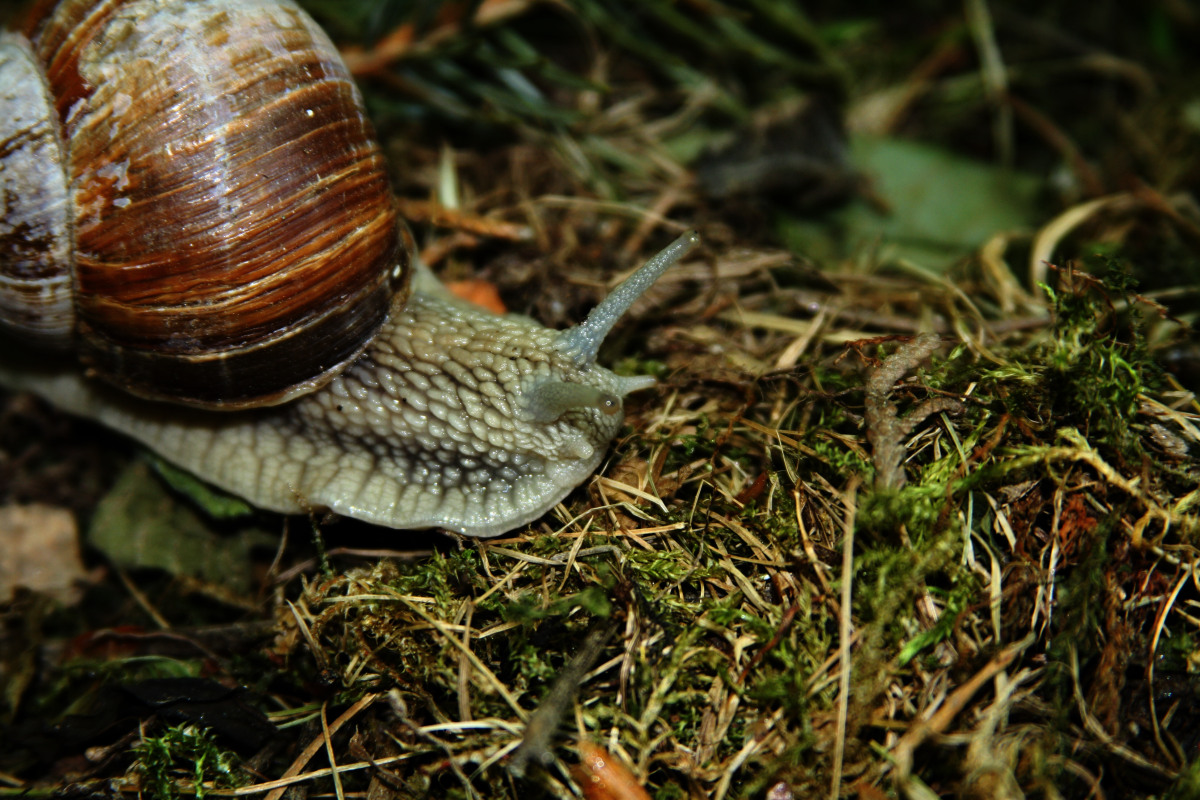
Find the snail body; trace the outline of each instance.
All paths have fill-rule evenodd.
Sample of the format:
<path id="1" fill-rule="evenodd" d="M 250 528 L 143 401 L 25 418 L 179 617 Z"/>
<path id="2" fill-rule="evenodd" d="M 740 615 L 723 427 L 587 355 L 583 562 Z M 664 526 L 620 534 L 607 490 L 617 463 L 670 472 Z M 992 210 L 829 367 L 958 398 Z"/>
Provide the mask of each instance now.
<path id="1" fill-rule="evenodd" d="M 19 341 L 77 354 L 78 359 L 22 358 L 1 344 L 0 383 L 41 394 L 60 407 L 123 431 L 181 467 L 268 510 L 291 513 L 322 509 L 396 528 L 439 527 L 489 537 L 539 517 L 594 471 L 623 420 L 622 397 L 654 383 L 650 378 L 621 378 L 594 363 L 600 342 L 630 304 L 697 241 L 693 233 L 680 238 L 621 285 L 578 326 L 558 333 L 521 318 L 494 315 L 451 297 L 416 263 L 356 88 L 331 42 L 291 0 L 64 0 L 26 32 L 0 41 L 0 328 Z"/>

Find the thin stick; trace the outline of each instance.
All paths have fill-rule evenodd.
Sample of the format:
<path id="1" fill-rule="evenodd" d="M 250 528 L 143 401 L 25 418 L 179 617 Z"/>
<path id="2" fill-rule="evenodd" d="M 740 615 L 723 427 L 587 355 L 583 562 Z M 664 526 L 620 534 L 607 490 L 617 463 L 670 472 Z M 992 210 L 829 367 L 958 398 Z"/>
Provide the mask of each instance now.
<path id="1" fill-rule="evenodd" d="M 298 775 L 313 757 L 325 744 L 326 735 L 331 736 L 335 733 L 347 722 L 353 718 L 364 709 L 374 703 L 380 694 L 374 693 L 366 695 L 339 716 L 322 736 L 314 738 L 293 762 L 280 778 L 281 784 L 268 795 L 264 800 L 279 800 L 290 784 L 281 782 Z"/>
<path id="2" fill-rule="evenodd" d="M 327 708 L 327 702 L 323 702 L 320 711 L 323 739 L 329 762 L 337 800 L 344 800 L 344 791 L 342 786 L 332 743 L 332 734 L 328 725 L 326 712 Z"/>
<path id="3" fill-rule="evenodd" d="M 1014 660 L 1036 640 L 1036 635 L 1032 633 L 1020 641 L 1008 646 L 995 655 L 986 665 L 953 691 L 938 710 L 929 719 L 915 722 L 897 743 L 892 751 L 899 782 L 907 781 L 911 775 L 913 756 L 916 749 L 929 738 L 943 732 L 958 714 L 962 712 L 970 700 L 985 684 L 1010 666 Z"/>
<path id="4" fill-rule="evenodd" d="M 836 738 L 830 796 L 831 800 L 838 800 L 841 789 L 851 677 L 851 652 L 852 622 L 851 617 L 854 529 L 856 513 L 856 495 L 860 479 L 856 475 L 851 480 L 844 494 L 845 512 L 843 531 L 843 543 L 839 624 L 839 650 L 840 672 Z"/>

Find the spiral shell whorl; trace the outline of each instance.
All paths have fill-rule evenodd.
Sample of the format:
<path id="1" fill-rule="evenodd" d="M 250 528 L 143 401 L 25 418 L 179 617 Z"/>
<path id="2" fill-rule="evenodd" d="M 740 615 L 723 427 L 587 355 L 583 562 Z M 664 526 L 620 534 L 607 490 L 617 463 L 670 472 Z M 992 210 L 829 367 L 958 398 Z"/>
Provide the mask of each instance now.
<path id="1" fill-rule="evenodd" d="M 62 349 L 69 345 L 74 325 L 70 267 L 70 228 L 68 195 L 56 118 L 48 91 L 35 57 L 23 37 L 0 33 L 0 126 L 0 256 L 0 320 L 21 331 L 27 340 Z"/>
<path id="2" fill-rule="evenodd" d="M 78 345 L 84 362 L 135 393 L 203 405 L 235 406 L 281 402 L 320 384 L 363 350 L 386 316 L 393 293 L 404 287 L 408 241 L 357 89 L 325 33 L 289 1 L 268 6 L 236 0 L 64 0 L 34 32 L 33 49 L 43 65 L 62 129 L 73 218 Z"/>

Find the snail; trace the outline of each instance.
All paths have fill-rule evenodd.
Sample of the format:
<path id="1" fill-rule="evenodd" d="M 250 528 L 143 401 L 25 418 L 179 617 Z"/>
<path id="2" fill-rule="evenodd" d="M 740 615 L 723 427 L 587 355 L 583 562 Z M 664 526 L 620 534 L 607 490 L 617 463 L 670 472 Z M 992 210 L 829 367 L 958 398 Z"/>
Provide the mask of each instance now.
<path id="1" fill-rule="evenodd" d="M 42 395 L 61 408 L 124 432 L 168 460 L 268 511 L 299 513 L 320 509 L 394 528 L 439 528 L 487 538 L 541 517 L 595 470 L 623 421 L 623 397 L 654 384 L 652 377 L 619 377 L 594 362 L 604 336 L 651 283 L 699 241 L 686 233 L 635 272 L 573 329 L 552 331 L 522 317 L 493 314 L 451 297 L 417 260 L 356 86 L 330 40 L 292 0 L 62 0 L 17 32 L 0 37 L 0 323 L 0 384 Z"/>

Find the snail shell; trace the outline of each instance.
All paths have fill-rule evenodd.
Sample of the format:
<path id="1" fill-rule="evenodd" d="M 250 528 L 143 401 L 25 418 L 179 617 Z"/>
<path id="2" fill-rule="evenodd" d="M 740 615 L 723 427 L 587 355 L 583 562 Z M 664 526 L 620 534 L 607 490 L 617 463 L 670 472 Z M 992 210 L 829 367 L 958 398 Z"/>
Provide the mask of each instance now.
<path id="1" fill-rule="evenodd" d="M 3 302 L 3 319 L 26 335 L 51 345 L 76 347 L 84 363 L 129 392 L 199 405 L 234 407 L 282 402 L 326 381 L 359 353 L 384 321 L 391 299 L 407 278 L 406 240 L 381 157 L 356 88 L 334 46 L 310 18 L 290 3 L 65 0 L 33 26 L 31 43 L 10 34 L 2 43 L 0 86 L 7 86 L 0 141 L 12 143 L 3 176 L 8 203 L 0 246 L 1 277 L 13 289 Z"/>
<path id="2" fill-rule="evenodd" d="M 522 318 L 497 316 L 454 299 L 415 260 L 356 88 L 327 36 L 289 0 L 64 0 L 22 34 L 0 38 L 0 326 L 28 343 L 77 351 L 87 370 L 0 343 L 0 384 L 39 393 L 61 407 L 127 433 L 177 465 L 268 510 L 295 514 L 321 508 L 395 528 L 441 527 L 476 536 L 494 536 L 540 516 L 595 470 L 623 421 L 623 396 L 653 384 L 652 378 L 618 376 L 594 363 L 603 337 L 650 284 L 699 240 L 687 233 L 627 279 L 578 326 L 558 333 Z"/>

